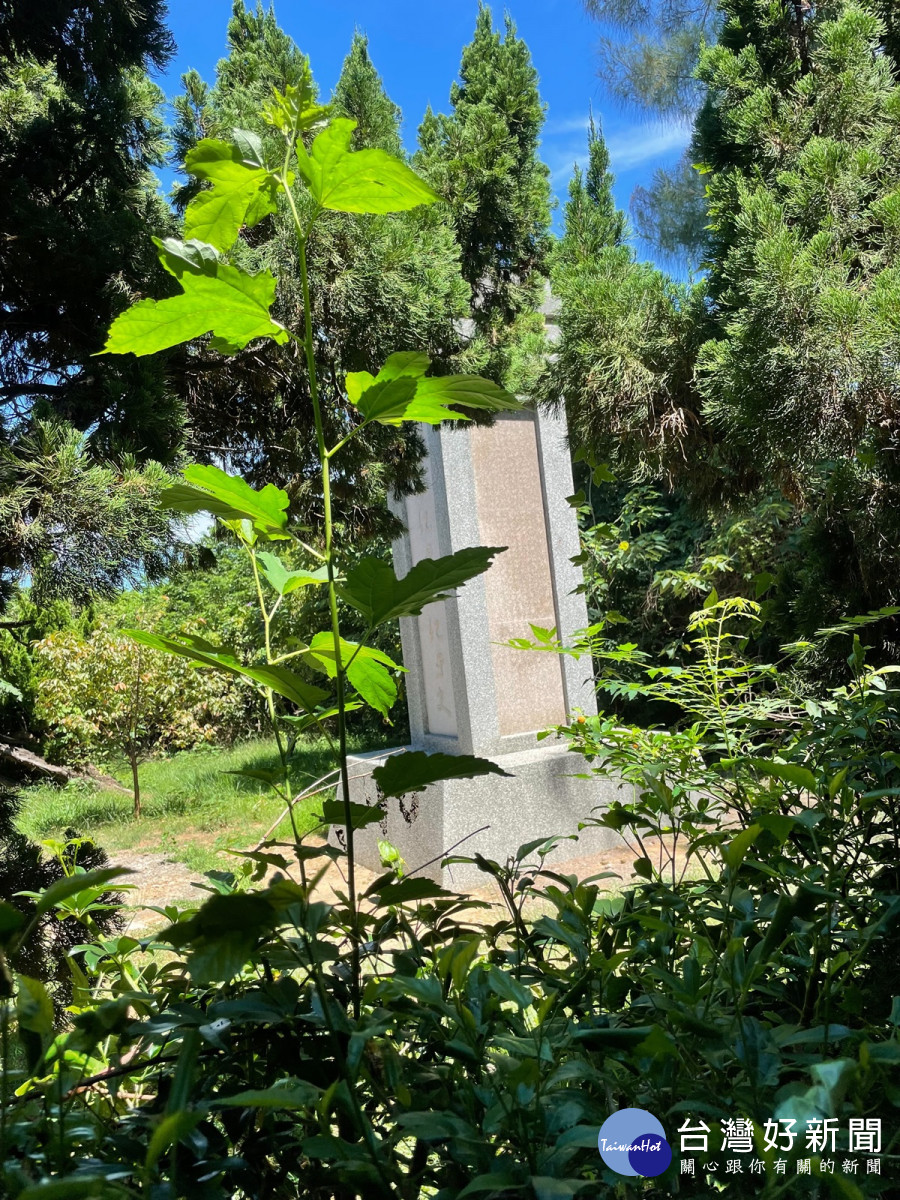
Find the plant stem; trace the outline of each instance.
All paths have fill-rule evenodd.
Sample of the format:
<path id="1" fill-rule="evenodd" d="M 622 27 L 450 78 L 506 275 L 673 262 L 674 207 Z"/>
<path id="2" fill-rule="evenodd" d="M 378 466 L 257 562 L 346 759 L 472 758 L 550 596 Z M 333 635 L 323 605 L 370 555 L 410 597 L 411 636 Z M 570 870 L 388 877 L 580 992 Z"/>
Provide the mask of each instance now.
<path id="1" fill-rule="evenodd" d="M 292 198 L 287 191 L 297 224 L 299 256 L 304 312 L 304 345 L 321 472 L 325 536 L 324 556 L 327 573 L 328 596 L 335 655 L 339 766 L 343 796 L 347 857 L 347 878 L 351 923 L 351 989 L 354 1017 L 358 1020 L 360 1008 L 360 936 L 355 874 L 355 853 L 347 760 L 345 697 L 345 674 L 341 656 L 341 641 L 335 577 L 333 546 L 334 526 L 331 500 L 330 461 L 325 441 L 321 407 L 319 402 L 312 328 L 312 319 L 306 253 L 306 238 L 303 234 Z"/>

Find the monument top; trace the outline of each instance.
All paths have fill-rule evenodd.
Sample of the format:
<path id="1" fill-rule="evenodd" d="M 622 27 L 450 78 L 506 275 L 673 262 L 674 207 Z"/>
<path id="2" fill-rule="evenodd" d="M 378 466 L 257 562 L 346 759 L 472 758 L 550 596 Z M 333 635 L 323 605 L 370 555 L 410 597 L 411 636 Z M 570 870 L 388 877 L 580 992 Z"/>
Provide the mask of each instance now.
<path id="1" fill-rule="evenodd" d="M 428 606 L 419 617 L 401 621 L 412 743 L 421 748 L 494 757 L 536 746 L 535 733 L 566 721 L 572 711 L 597 712 L 589 664 L 546 652 L 522 652 L 504 645 L 510 638 L 528 636 L 531 624 L 557 630 L 562 639 L 588 624 L 584 597 L 576 591 L 582 574 L 572 561 L 579 553 L 577 521 L 565 498 L 574 490 L 563 415 L 529 410 L 501 414 L 491 427 L 426 427 L 423 432 L 428 452 L 425 492 L 396 501 L 395 509 L 409 531 L 394 544 L 394 561 L 401 576 L 424 557 L 437 558 L 474 545 L 506 546 L 486 574 L 466 584 L 454 598 Z"/>

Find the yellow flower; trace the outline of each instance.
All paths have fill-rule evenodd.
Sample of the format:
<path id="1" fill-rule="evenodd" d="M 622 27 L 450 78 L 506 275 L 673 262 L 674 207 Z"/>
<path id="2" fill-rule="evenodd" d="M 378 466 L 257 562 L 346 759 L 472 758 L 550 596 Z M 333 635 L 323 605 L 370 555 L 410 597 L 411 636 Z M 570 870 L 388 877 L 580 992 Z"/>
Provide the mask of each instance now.
<path id="1" fill-rule="evenodd" d="M 624 552 L 628 550 L 631 544 L 626 540 L 619 541 L 618 549 L 622 552 Z"/>

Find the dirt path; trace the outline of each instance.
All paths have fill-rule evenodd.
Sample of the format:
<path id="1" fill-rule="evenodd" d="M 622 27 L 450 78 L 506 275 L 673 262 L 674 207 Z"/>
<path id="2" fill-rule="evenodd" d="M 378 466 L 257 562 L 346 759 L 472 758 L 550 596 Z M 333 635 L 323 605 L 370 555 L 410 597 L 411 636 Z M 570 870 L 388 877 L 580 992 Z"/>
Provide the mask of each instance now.
<path id="1" fill-rule="evenodd" d="M 123 879 L 135 889 L 126 893 L 128 931 L 135 936 L 144 936 L 167 922 L 165 916 L 153 910 L 173 905 L 180 908 L 199 906 L 209 893 L 205 888 L 209 882 L 206 877 L 181 863 L 172 861 L 163 854 L 151 852 L 121 851 L 112 855 L 114 864 L 129 868 L 134 874 Z M 586 879 L 599 874 L 612 873 L 614 877 L 599 881 L 601 889 L 619 891 L 637 878 L 633 870 L 634 854 L 625 847 L 595 854 L 547 860 L 547 867 L 556 873 Z M 346 892 L 346 880 L 340 864 L 330 863 L 315 888 L 316 898 L 331 903 L 339 892 Z M 500 894 L 495 882 L 486 879 L 485 885 L 473 890 L 474 897 L 491 902 L 499 902 Z M 357 867 L 357 888 L 364 891 L 375 878 L 375 873 Z M 678 853 L 675 869 L 680 873 L 684 866 L 684 854 Z M 228 858 L 223 855 L 222 871 L 228 869 Z M 274 867 L 266 878 L 270 879 L 277 873 Z M 297 878 L 295 870 L 290 876 Z"/>

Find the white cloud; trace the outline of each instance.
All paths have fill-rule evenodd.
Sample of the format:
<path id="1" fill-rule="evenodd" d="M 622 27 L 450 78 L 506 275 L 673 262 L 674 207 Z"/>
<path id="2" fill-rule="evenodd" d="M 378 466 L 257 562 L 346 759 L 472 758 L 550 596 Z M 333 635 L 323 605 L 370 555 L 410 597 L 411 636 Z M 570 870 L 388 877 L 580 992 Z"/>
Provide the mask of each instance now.
<path id="1" fill-rule="evenodd" d="M 681 122 L 676 124 L 652 123 L 639 123 L 617 128 L 604 128 L 604 134 L 609 152 L 611 170 L 616 174 L 623 174 L 641 165 L 667 156 L 689 144 L 692 128 L 689 122 Z M 545 129 L 542 153 L 551 170 L 551 185 L 555 189 L 564 184 L 571 174 L 574 162 L 586 162 L 588 118 L 580 117 L 550 121 Z M 577 132 L 583 135 L 576 140 L 572 135 Z"/>
<path id="2" fill-rule="evenodd" d="M 552 137 L 582 131 L 586 132 L 589 126 L 589 120 L 588 115 L 548 121 L 544 128 L 543 133 L 544 137 Z"/>
<path id="3" fill-rule="evenodd" d="M 613 171 L 626 171 L 641 164 L 687 146 L 693 127 L 686 122 L 674 125 L 634 126 L 609 134 L 607 142 Z"/>

